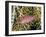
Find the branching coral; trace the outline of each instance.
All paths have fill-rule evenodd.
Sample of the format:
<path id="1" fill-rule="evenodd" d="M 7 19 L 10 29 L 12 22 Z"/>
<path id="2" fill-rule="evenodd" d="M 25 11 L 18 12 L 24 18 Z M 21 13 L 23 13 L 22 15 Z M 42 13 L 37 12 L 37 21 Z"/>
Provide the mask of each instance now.
<path id="1" fill-rule="evenodd" d="M 16 12 L 14 23 L 12 26 L 12 31 L 16 31 L 29 30 L 40 30 L 41 28 L 41 24 L 40 26 L 41 20 L 41 7 L 36 7 L 28 6 L 30 7 L 26 6 L 17 6 L 15 9 L 15 14 Z M 31 24 L 31 22 L 25 24 L 21 23 L 23 24 L 19 23 L 20 19 L 20 17 L 22 17 L 23 16 L 36 16 L 34 22 L 33 20 Z M 14 7 L 14 6 L 13 5 L 13 7 Z M 26 21 L 26 18 L 25 19 Z M 19 20 L 18 21 L 18 19 L 19 19 Z"/>

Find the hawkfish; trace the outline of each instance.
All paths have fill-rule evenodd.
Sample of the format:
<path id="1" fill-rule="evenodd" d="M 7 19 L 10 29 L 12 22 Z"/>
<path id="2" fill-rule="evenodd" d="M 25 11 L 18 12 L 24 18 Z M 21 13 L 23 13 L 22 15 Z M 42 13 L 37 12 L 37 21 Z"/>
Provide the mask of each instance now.
<path id="1" fill-rule="evenodd" d="M 24 24 L 29 23 L 30 22 L 31 24 L 34 19 L 35 21 L 35 16 L 31 16 L 28 15 L 20 17 L 19 22 L 19 23 Z"/>

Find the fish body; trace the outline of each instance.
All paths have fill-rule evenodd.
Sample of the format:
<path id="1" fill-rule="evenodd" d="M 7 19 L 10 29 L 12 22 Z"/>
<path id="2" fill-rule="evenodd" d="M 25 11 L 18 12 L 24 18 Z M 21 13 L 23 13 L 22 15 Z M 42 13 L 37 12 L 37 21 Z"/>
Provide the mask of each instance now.
<path id="1" fill-rule="evenodd" d="M 23 24 L 31 22 L 35 19 L 35 16 L 23 16 L 19 18 L 21 19 L 20 20 L 19 23 Z"/>

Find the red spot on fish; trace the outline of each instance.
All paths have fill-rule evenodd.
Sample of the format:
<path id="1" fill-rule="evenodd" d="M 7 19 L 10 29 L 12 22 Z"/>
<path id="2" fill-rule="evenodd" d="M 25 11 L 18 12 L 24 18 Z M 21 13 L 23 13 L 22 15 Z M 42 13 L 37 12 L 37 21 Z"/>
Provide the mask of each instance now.
<path id="1" fill-rule="evenodd" d="M 23 24 L 31 22 L 35 19 L 35 16 L 23 16 L 19 18 L 21 19 L 20 20 L 19 23 Z"/>

